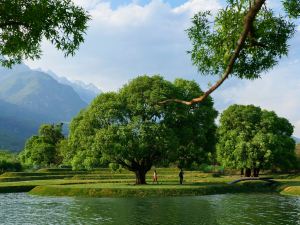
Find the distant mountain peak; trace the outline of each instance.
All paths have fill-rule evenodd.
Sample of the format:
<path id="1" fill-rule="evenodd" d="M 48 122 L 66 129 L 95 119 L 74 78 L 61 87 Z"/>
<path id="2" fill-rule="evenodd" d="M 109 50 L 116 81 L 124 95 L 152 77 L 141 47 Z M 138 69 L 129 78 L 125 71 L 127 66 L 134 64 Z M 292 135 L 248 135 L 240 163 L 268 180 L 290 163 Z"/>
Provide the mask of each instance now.
<path id="1" fill-rule="evenodd" d="M 93 84 L 91 83 L 87 83 L 89 84 L 82 82 L 84 81 L 76 80 L 72 83 L 74 83 L 80 85 L 80 86 L 89 90 L 95 93 L 95 94 L 99 94 L 101 91 L 100 89 Z"/>
<path id="2" fill-rule="evenodd" d="M 82 81 L 77 80 L 73 81 L 63 76 L 60 76 L 50 70 L 49 69 L 46 73 L 48 74 L 60 83 L 71 86 L 78 94 L 82 100 L 86 102 L 86 103 L 90 103 L 96 96 L 102 92 L 100 89 L 93 84 L 92 83 L 88 83 L 88 84 Z"/>

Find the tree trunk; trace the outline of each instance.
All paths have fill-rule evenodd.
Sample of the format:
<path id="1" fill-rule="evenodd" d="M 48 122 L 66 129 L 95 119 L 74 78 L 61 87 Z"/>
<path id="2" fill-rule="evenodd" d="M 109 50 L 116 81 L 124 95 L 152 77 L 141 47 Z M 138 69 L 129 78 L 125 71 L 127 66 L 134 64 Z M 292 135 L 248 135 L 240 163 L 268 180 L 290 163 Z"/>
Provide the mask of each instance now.
<path id="1" fill-rule="evenodd" d="M 259 173 L 260 169 L 258 168 L 254 168 L 253 171 L 253 175 L 254 177 L 258 177 L 259 175 Z"/>
<path id="2" fill-rule="evenodd" d="M 244 168 L 242 168 L 240 174 L 242 177 L 244 174 Z"/>
<path id="3" fill-rule="evenodd" d="M 146 184 L 146 172 L 143 170 L 137 170 L 136 172 L 135 170 L 136 179 L 136 183 L 137 185 Z"/>
<path id="4" fill-rule="evenodd" d="M 246 177 L 251 177 L 251 169 L 247 168 L 246 167 L 245 176 Z"/>

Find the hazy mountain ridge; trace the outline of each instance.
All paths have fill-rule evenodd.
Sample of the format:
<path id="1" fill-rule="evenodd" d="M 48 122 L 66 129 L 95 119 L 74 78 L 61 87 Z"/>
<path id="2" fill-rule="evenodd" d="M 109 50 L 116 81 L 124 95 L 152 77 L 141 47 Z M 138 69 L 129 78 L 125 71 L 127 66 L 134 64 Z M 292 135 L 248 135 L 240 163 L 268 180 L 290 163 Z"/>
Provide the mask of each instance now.
<path id="1" fill-rule="evenodd" d="M 32 70 L 24 64 L 15 66 L 13 69 L 0 68 L 0 149 L 21 150 L 27 138 L 36 133 L 41 123 L 69 122 L 81 109 L 87 106 L 87 102 L 76 92 L 75 88 L 70 85 L 61 83 L 48 74 L 40 71 Z M 99 93 L 89 96 L 90 101 Z M 87 93 L 92 92 L 87 90 Z"/>
<path id="2" fill-rule="evenodd" d="M 0 83 L 0 99 L 19 106 L 29 111 L 45 116 L 45 118 L 56 120 L 69 121 L 73 116 L 77 114 L 79 110 L 87 105 L 71 87 L 66 85 L 61 84 L 51 77 L 44 73 L 36 71 L 28 71 L 10 75 Z"/>
<path id="3" fill-rule="evenodd" d="M 47 73 L 48 74 L 60 83 L 63 84 L 70 86 L 75 90 L 82 100 L 86 102 L 86 103 L 90 103 L 97 95 L 101 93 L 101 90 L 96 87 L 95 85 L 91 84 L 92 83 L 87 84 L 81 81 L 71 81 L 68 79 L 62 76 L 60 76 L 49 70 Z"/>
<path id="4" fill-rule="evenodd" d="M 296 144 L 299 144 L 300 142 L 300 138 L 293 136 L 294 141 L 295 139 Z"/>
<path id="5" fill-rule="evenodd" d="M 0 149 L 4 149 L 8 148 L 11 150 L 19 150 L 22 146 L 26 139 L 36 132 L 39 125 L 43 120 L 42 116 L 25 110 L 25 109 L 16 105 L 11 104 L 4 101 L 0 100 Z"/>

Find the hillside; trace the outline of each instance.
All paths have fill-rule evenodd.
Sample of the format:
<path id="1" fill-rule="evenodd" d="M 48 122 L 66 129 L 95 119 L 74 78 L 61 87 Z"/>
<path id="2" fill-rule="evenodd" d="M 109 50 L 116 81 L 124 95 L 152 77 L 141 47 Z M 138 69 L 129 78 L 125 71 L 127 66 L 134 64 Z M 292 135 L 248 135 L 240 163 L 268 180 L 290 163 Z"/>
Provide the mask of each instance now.
<path id="1" fill-rule="evenodd" d="M 97 95 L 101 93 L 101 90 L 100 90 L 95 86 L 92 84 L 86 84 L 80 81 L 71 81 L 64 77 L 58 75 L 51 71 L 47 71 L 47 75 L 48 74 L 60 83 L 63 84 L 67 85 L 72 87 L 76 93 L 80 96 L 81 99 L 87 103 L 90 103 Z"/>
<path id="2" fill-rule="evenodd" d="M 87 105 L 70 86 L 64 85 L 59 83 L 51 77 L 44 73 L 36 71 L 29 71 L 9 75 L 9 76 L 0 83 L 0 99 L 23 108 L 33 113 L 36 113 L 42 115 L 49 120 L 58 121 L 69 121 L 73 116 L 77 114 L 79 110 Z"/>
<path id="3" fill-rule="evenodd" d="M 294 141 L 295 139 L 296 144 L 300 143 L 300 138 L 293 136 Z"/>
<path id="4" fill-rule="evenodd" d="M 36 132 L 39 125 L 43 120 L 43 116 L 35 114 L 25 110 L 22 108 L 12 104 L 0 100 L 0 149 L 19 150 L 22 146 L 26 139 Z"/>
<path id="5" fill-rule="evenodd" d="M 87 104 L 71 86 L 59 82 L 44 72 L 31 70 L 25 65 L 20 64 L 11 70 L 0 68 L 0 149 L 7 149 L 17 151 L 21 150 L 23 147 L 26 139 L 37 132 L 37 130 L 41 123 L 69 122 L 81 109 L 87 106 Z"/>

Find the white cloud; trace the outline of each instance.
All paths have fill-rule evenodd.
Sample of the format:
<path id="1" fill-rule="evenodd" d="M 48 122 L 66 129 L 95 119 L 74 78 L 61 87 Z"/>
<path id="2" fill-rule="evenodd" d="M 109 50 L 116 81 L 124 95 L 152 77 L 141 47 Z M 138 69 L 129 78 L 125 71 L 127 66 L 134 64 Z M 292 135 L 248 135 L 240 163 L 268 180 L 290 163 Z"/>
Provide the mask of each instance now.
<path id="1" fill-rule="evenodd" d="M 40 67 L 44 70 L 52 70 L 57 74 L 65 76 L 71 79 L 91 82 L 105 91 L 116 90 L 129 80 L 141 74 L 162 74 L 165 78 L 172 80 L 176 77 L 182 77 L 188 79 L 195 79 L 200 82 L 202 89 L 206 86 L 207 80 L 200 78 L 186 53 L 190 48 L 190 43 L 184 30 L 190 26 L 190 18 L 195 11 L 202 10 L 216 10 L 221 6 L 221 1 L 215 0 L 190 0 L 178 7 L 174 7 L 162 0 L 153 0 L 148 4 L 142 6 L 136 1 L 113 9 L 107 1 L 95 0 L 75 0 L 75 2 L 88 9 L 92 17 L 84 44 L 80 48 L 75 57 L 65 59 L 62 53 L 56 51 L 50 43 L 43 43 L 44 55 L 41 60 L 26 62 L 33 68 Z M 295 126 L 295 135 L 300 136 L 300 103 L 299 99 L 300 93 L 299 59 L 300 45 L 300 34 L 289 43 L 292 47 L 288 58 L 276 70 L 264 75 L 262 79 L 254 81 L 239 81 L 232 79 L 225 82 L 221 89 L 214 94 L 217 109 L 222 110 L 233 103 L 258 105 L 269 110 L 274 110 L 281 116 L 287 117 Z M 276 1 L 271 0 L 270 3 L 277 8 Z"/>
<path id="2" fill-rule="evenodd" d="M 208 1 L 206 0 L 191 0 L 189 1 L 188 1 L 182 5 L 175 8 L 174 9 L 173 11 L 176 13 L 184 13 L 188 12 L 192 15 L 200 11 L 215 11 L 221 7 L 219 1 L 215 0 Z"/>
<path id="3" fill-rule="evenodd" d="M 251 104 L 259 106 L 265 109 L 275 111 L 279 116 L 286 117 L 295 127 L 294 135 L 300 136 L 300 87 L 299 64 L 290 64 L 286 62 L 279 67 L 267 74 L 263 75 L 263 78 L 252 81 L 232 81 L 227 84 L 227 87 L 223 87 L 219 92 L 215 93 L 215 101 L 222 102 L 223 109 L 229 105 L 234 103 L 239 104 Z"/>
<path id="4" fill-rule="evenodd" d="M 141 74 L 162 74 L 168 79 L 172 80 L 177 77 L 195 78 L 196 71 L 192 66 L 186 51 L 190 49 L 189 42 L 185 30 L 190 25 L 191 11 L 191 7 L 195 7 L 195 9 L 208 9 L 215 10 L 219 5 L 217 0 L 210 1 L 209 5 L 206 0 L 191 0 L 181 6 L 174 8 L 167 3 L 161 0 L 152 0 L 150 3 L 143 6 L 134 2 L 113 9 L 109 2 L 88 0 L 88 1 L 78 0 L 75 2 L 89 9 L 92 19 L 89 24 L 85 42 L 77 53 L 75 57 L 65 59 L 62 53 L 56 51 L 50 43 L 43 43 L 44 55 L 41 60 L 33 61 L 26 61 L 30 66 L 34 68 L 40 67 L 45 70 L 51 70 L 58 74 L 74 79 L 80 79 L 93 83 L 103 90 L 116 90 L 129 80 Z"/>
<path id="5" fill-rule="evenodd" d="M 142 6 L 135 3 L 132 3 L 122 7 L 120 7 L 114 10 L 110 7 L 112 6 L 108 3 L 102 3 L 98 4 L 95 8 L 90 11 L 93 19 L 92 26 L 98 26 L 96 25 L 106 26 L 110 28 L 110 29 L 114 29 L 116 26 L 126 28 L 134 26 L 146 24 L 150 22 L 156 22 L 150 20 L 154 19 L 158 20 L 162 14 L 162 18 L 167 14 L 170 9 L 166 4 L 158 0 L 150 2 L 147 6 Z"/>
<path id="6" fill-rule="evenodd" d="M 93 8 L 102 1 L 100 0 L 73 0 L 73 1 L 75 4 L 80 6 L 88 10 Z"/>
<path id="7" fill-rule="evenodd" d="M 300 135 L 299 136 L 300 132 L 300 120 L 296 121 L 294 124 L 295 128 L 293 129 L 295 129 L 294 132 L 297 136 L 298 138 Z"/>
<path id="8" fill-rule="evenodd" d="M 267 0 L 267 6 L 272 8 L 278 10 L 282 8 L 282 2 L 277 0 Z"/>

